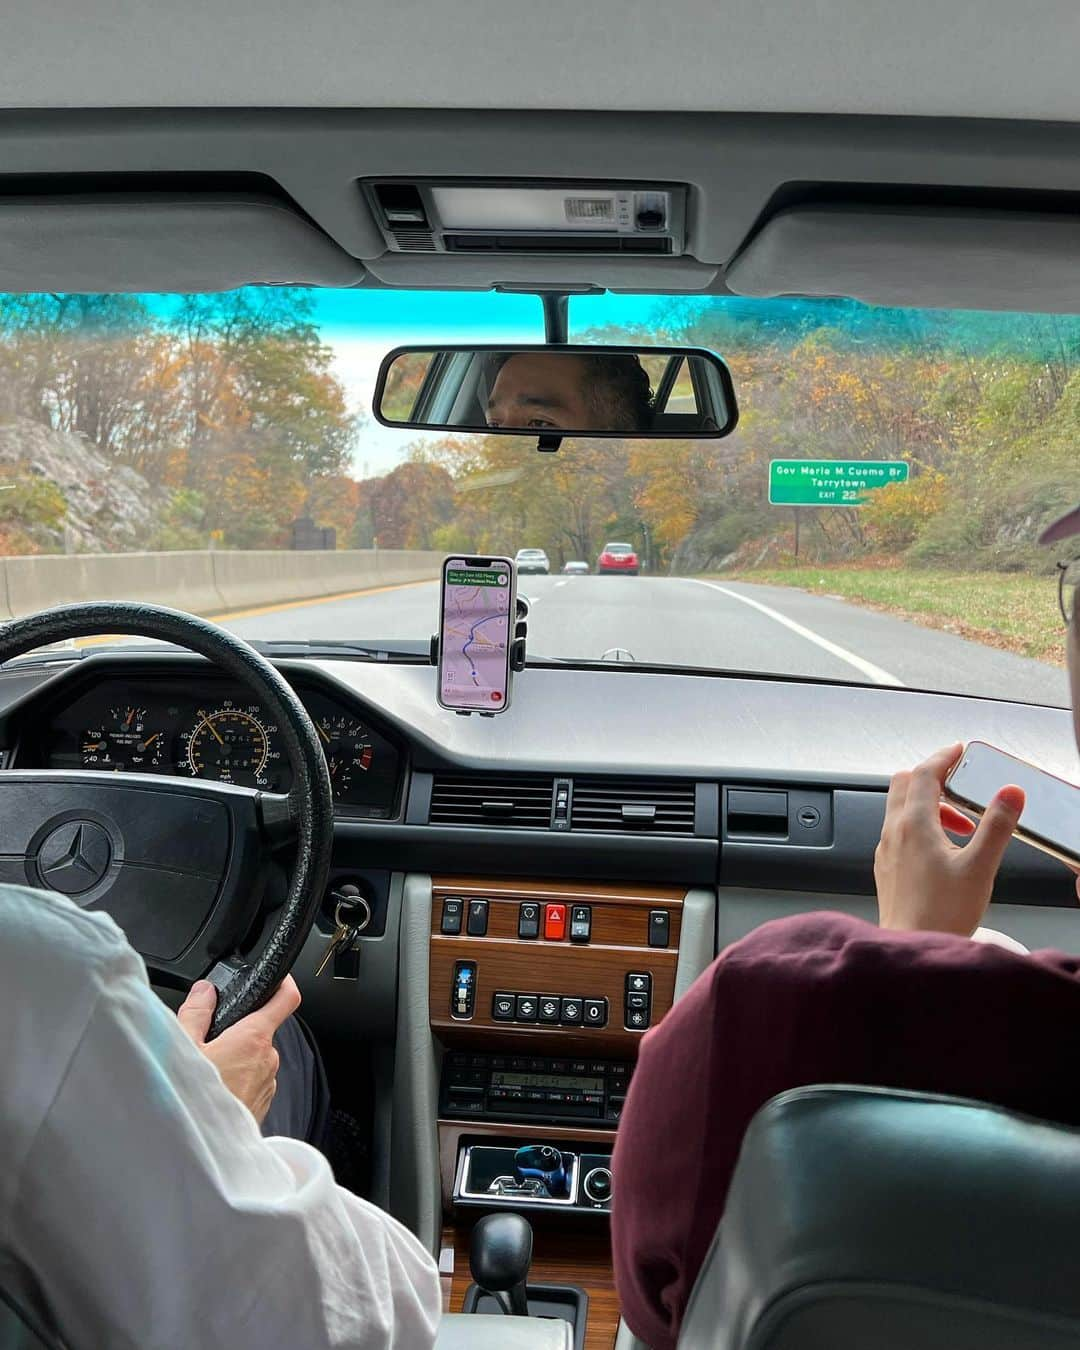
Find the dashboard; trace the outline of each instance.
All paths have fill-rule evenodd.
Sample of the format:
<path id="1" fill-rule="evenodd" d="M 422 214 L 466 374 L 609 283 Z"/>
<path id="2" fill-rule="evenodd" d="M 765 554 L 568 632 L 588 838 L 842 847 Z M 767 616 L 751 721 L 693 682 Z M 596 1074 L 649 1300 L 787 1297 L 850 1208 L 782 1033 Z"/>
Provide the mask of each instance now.
<path id="1" fill-rule="evenodd" d="M 189 777 L 279 792 L 289 791 L 292 775 L 277 724 L 243 688 L 224 678 L 171 679 L 163 675 L 133 674 L 124 678 L 103 678 L 83 686 L 80 691 L 41 709 L 40 715 L 24 727 L 16 762 L 23 768 L 110 770 Z M 349 706 L 306 684 L 296 690 L 318 731 L 325 752 L 336 806 L 350 816 L 388 820 L 396 814 L 401 795 L 403 758 L 396 745 Z"/>

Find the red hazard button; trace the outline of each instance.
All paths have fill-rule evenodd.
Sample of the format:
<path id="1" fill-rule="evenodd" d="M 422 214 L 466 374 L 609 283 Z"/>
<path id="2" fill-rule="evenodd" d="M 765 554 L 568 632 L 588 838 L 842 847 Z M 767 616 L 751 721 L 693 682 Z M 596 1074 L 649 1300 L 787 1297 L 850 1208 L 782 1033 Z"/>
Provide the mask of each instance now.
<path id="1" fill-rule="evenodd" d="M 544 939 L 551 941 L 558 941 L 565 939 L 566 929 L 566 906 L 562 904 L 549 904 L 545 906 L 544 931 Z"/>

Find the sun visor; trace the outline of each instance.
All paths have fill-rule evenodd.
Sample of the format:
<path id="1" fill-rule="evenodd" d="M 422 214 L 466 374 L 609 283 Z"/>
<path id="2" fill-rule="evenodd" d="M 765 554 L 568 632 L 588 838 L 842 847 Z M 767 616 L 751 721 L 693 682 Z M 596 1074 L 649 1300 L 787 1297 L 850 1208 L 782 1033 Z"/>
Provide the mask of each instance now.
<path id="1" fill-rule="evenodd" d="M 364 267 L 299 212 L 277 198 L 255 194 L 215 193 L 201 194 L 117 193 L 88 196 L 0 196 L 0 292 L 56 291 L 77 293 L 226 291 L 249 283 L 352 286 L 364 280 Z"/>
<path id="2" fill-rule="evenodd" d="M 788 208 L 767 221 L 727 269 L 725 280 L 731 292 L 750 297 L 805 296 L 844 296 L 883 306 L 1061 313 L 1080 313 L 1080 217 L 1074 214 L 831 204 Z"/>

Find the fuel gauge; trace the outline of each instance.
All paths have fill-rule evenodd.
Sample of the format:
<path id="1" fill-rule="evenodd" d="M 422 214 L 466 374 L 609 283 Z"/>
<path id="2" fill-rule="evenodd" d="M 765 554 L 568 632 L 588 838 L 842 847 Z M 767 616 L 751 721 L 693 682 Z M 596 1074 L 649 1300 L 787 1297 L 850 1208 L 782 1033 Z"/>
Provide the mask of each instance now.
<path id="1" fill-rule="evenodd" d="M 164 737 L 161 731 L 152 731 L 147 725 L 145 708 L 134 705 L 121 705 L 109 709 L 101 724 L 84 730 L 81 746 L 82 763 L 85 768 L 102 770 L 144 772 L 160 767 L 164 758 Z"/>

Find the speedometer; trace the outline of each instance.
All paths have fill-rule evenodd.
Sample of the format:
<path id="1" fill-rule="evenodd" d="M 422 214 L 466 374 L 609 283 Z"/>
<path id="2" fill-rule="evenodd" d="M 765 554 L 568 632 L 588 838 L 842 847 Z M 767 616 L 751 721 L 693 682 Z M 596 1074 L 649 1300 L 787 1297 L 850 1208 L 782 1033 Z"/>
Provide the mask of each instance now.
<path id="1" fill-rule="evenodd" d="M 265 788 L 270 786 L 270 765 L 281 756 L 271 745 L 268 733 L 276 729 L 265 725 L 259 707 L 240 708 L 228 702 L 211 711 L 199 710 L 197 723 L 183 739 L 187 746 L 186 766 L 194 776 L 232 784 Z"/>
<path id="2" fill-rule="evenodd" d="M 349 792 L 356 775 L 367 773 L 372 766 L 374 751 L 371 739 L 362 722 L 345 714 L 336 714 L 319 718 L 315 724 L 323 742 L 334 795 L 340 798 Z"/>

